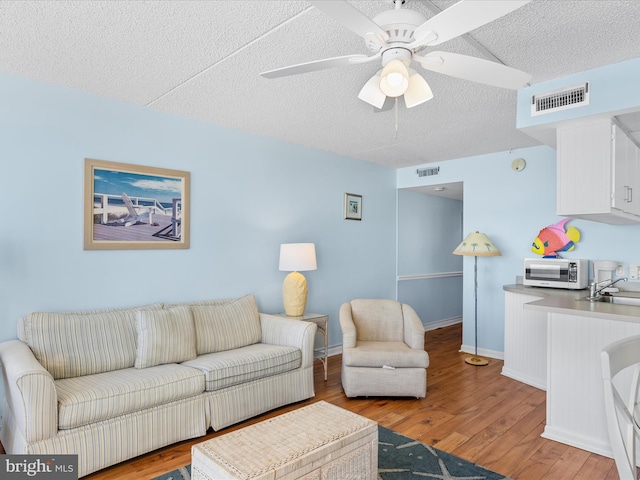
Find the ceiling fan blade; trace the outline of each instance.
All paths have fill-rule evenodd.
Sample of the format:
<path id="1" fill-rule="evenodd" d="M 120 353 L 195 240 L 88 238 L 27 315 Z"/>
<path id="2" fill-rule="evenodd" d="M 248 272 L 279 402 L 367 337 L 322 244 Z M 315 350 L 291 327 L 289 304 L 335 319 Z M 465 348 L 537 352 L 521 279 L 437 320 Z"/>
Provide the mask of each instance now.
<path id="1" fill-rule="evenodd" d="M 530 2 L 532 0 L 462 0 L 433 17 L 415 29 L 414 34 L 414 41 L 407 48 L 413 48 L 423 45 L 437 45 L 475 29 L 511 12 Z"/>
<path id="2" fill-rule="evenodd" d="M 425 69 L 462 79 L 508 89 L 516 89 L 526 84 L 530 80 L 531 75 L 511 67 L 479 58 L 447 52 L 432 52 L 424 58 L 414 55 L 413 59 L 421 64 Z"/>
<path id="3" fill-rule="evenodd" d="M 366 55 L 355 54 L 318 60 L 280 68 L 260 73 L 264 78 L 275 78 L 300 74 L 336 67 L 348 65 L 356 63 L 364 63 L 372 58 Z"/>
<path id="4" fill-rule="evenodd" d="M 382 47 L 389 38 L 389 35 L 382 28 L 361 12 L 350 4 L 342 0 L 310 0 L 311 4 L 358 35 L 375 44 Z"/>

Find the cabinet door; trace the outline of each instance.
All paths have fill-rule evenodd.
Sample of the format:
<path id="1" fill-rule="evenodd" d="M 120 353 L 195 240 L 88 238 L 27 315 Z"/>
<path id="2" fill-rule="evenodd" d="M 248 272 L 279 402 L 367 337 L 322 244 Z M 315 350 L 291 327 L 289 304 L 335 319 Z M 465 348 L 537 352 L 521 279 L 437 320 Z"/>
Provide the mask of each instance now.
<path id="1" fill-rule="evenodd" d="M 627 182 L 628 186 L 627 195 L 628 200 L 626 209 L 625 210 L 636 215 L 640 215 L 640 167 L 637 162 L 640 162 L 639 148 L 629 139 L 627 147 L 627 165 L 628 178 Z"/>
<path id="2" fill-rule="evenodd" d="M 612 169 L 611 123 L 609 119 L 595 121 L 591 123 L 561 127 L 557 131 L 557 213 L 561 215 L 600 214 L 610 213 L 612 201 L 611 190 L 613 186 Z"/>
<path id="3" fill-rule="evenodd" d="M 622 211 L 628 211 L 629 207 L 630 187 L 629 183 L 631 164 L 629 154 L 629 148 L 632 143 L 625 134 L 617 125 L 612 126 L 612 136 L 613 142 L 612 146 L 613 154 L 613 161 L 612 165 L 613 171 L 613 183 L 612 206 L 613 207 Z"/>

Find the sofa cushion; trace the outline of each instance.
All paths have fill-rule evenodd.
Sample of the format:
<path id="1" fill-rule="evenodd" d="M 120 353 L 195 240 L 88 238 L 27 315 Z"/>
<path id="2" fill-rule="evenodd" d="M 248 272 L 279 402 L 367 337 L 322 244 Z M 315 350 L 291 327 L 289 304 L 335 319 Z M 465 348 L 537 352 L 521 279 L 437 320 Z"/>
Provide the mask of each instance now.
<path id="1" fill-rule="evenodd" d="M 58 380 L 55 382 L 58 395 L 60 429 L 69 429 L 112 418 L 132 412 L 186 398 L 202 393 L 204 389 L 204 377 L 201 371 L 176 364 L 169 364 L 148 368 L 143 370 L 132 368 L 86 376 Z"/>
<path id="2" fill-rule="evenodd" d="M 195 329 L 192 314 L 190 308 L 186 306 L 181 306 L 162 310 L 141 310 L 137 312 L 137 355 L 135 361 L 135 368 L 147 368 L 162 364 L 182 362 L 196 357 Z"/>
<path id="3" fill-rule="evenodd" d="M 196 350 L 198 355 L 229 350 L 261 342 L 262 335 L 259 314 L 255 298 L 252 294 L 237 299 L 233 299 L 223 303 L 192 305 L 191 307 L 193 314 L 196 333 Z"/>
<path id="4" fill-rule="evenodd" d="M 57 379 L 93 374 L 132 367 L 136 357 L 136 312 L 141 308 L 158 310 L 162 308 L 161 303 L 142 307 L 59 313 L 35 312 L 20 319 L 18 325 L 18 335 L 31 349 L 38 361 Z"/>
<path id="5" fill-rule="evenodd" d="M 384 365 L 399 368 L 427 368 L 429 363 L 428 353 L 425 350 L 413 349 L 403 342 L 364 342 L 358 341 L 355 348 L 347 348 L 343 349 L 343 364 L 347 366 L 362 367 L 381 367 Z"/>
<path id="6" fill-rule="evenodd" d="M 237 349 L 203 355 L 194 360 L 184 362 L 183 365 L 199 369 L 205 374 L 205 387 L 207 391 L 212 391 L 289 371 L 300 367 L 302 356 L 300 349 L 294 347 L 263 344 L 259 343 Z"/>

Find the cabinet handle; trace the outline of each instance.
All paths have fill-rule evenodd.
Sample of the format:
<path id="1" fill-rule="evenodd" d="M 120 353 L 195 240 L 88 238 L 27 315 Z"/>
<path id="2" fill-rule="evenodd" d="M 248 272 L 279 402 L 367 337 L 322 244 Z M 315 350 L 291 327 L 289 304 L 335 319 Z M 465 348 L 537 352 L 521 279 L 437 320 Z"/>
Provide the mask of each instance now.
<path id="1" fill-rule="evenodd" d="M 629 187 L 629 200 L 628 200 L 630 204 L 633 200 L 633 194 L 632 196 L 633 188 L 631 187 Z"/>
<path id="2" fill-rule="evenodd" d="M 624 187 L 625 189 L 625 196 L 624 201 L 628 203 L 631 201 L 630 198 L 630 192 L 631 188 L 630 187 L 625 185 Z"/>

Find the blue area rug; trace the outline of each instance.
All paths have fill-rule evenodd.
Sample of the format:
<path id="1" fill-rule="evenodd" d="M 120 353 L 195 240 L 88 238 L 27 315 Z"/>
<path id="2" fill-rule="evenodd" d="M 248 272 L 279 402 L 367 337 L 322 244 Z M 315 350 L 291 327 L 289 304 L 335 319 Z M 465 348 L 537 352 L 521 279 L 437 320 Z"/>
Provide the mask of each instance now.
<path id="1" fill-rule="evenodd" d="M 444 480 L 509 480 L 508 478 L 455 456 L 416 441 L 379 425 L 378 468 L 378 479 L 383 480 L 414 480 L 426 478 Z M 189 465 L 155 478 L 154 480 L 190 480 L 191 466 Z"/>

